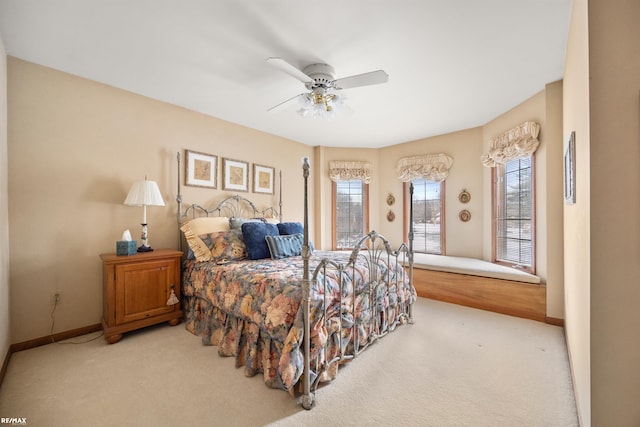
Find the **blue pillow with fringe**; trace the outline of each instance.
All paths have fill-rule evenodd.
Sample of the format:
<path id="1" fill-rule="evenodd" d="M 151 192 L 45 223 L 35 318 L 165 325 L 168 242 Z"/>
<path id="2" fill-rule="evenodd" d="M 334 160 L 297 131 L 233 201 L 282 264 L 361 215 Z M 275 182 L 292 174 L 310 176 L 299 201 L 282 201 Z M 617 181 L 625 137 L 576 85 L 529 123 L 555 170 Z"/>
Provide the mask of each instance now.
<path id="1" fill-rule="evenodd" d="M 264 236 L 272 259 L 279 259 L 293 256 L 297 256 L 301 254 L 304 239 L 303 234 L 298 233 L 294 234 L 273 236 L 270 235 Z"/>
<path id="2" fill-rule="evenodd" d="M 304 229 L 303 225 L 299 222 L 283 222 L 277 224 L 278 229 L 280 235 L 304 234 Z M 313 243 L 309 240 L 309 249 L 313 252 L 315 249 Z"/>

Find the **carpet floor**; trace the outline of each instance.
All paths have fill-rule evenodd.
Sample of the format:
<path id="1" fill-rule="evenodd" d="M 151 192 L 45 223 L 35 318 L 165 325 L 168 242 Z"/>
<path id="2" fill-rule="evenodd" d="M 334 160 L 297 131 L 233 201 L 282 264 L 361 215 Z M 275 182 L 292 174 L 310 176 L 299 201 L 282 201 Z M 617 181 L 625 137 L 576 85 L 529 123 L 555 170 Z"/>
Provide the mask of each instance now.
<path id="1" fill-rule="evenodd" d="M 51 344 L 13 354 L 0 392 L 0 418 L 25 418 L 29 426 L 338 426 L 520 426 L 563 427 L 578 426 L 566 346 L 562 328 L 537 322 L 420 298 L 414 306 L 415 324 L 402 326 L 366 351 L 354 361 L 342 367 L 336 380 L 316 391 L 316 407 L 306 412 L 289 393 L 264 386 L 261 375 L 247 379 L 231 358 L 218 357 L 216 348 L 201 345 L 199 338 L 187 332 L 182 325 L 174 327 L 163 324 L 128 333 L 117 344 L 107 345 L 103 338 L 76 345 Z M 93 334 L 68 341 L 79 342 L 93 338 Z"/>

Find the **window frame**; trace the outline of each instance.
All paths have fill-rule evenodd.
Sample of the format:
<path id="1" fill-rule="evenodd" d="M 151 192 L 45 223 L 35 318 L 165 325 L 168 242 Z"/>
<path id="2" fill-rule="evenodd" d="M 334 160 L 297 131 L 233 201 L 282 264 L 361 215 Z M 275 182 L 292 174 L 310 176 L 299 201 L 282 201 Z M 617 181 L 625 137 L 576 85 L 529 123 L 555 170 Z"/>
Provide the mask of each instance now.
<path id="1" fill-rule="evenodd" d="M 337 240 L 336 236 L 337 226 L 337 220 L 336 216 L 337 210 L 337 181 L 332 181 L 332 246 L 333 250 L 350 250 L 354 248 L 337 248 Z M 363 204 L 363 213 L 364 217 L 363 224 L 364 229 L 362 235 L 366 235 L 369 231 L 369 184 L 368 184 L 361 180 L 353 180 L 360 182 L 362 186 Z M 340 180 L 343 181 L 347 180 Z"/>
<path id="2" fill-rule="evenodd" d="M 532 249 L 531 258 L 531 266 L 525 266 L 509 261 L 498 260 L 497 253 L 497 232 L 498 228 L 497 224 L 498 220 L 497 216 L 498 210 L 498 180 L 500 171 L 502 171 L 502 177 L 504 182 L 504 165 L 497 166 L 491 168 L 492 210 L 492 215 L 491 219 L 492 225 L 492 262 L 497 264 L 519 269 L 528 273 L 535 274 L 536 270 L 536 254 L 537 250 L 536 233 L 537 229 L 536 224 L 536 163 L 535 153 L 529 156 L 531 160 L 531 201 L 532 205 L 531 220 L 531 245 Z"/>
<path id="3" fill-rule="evenodd" d="M 446 196 L 446 180 L 444 180 L 439 182 L 440 186 L 440 246 L 441 251 L 438 255 L 446 255 Z M 410 183 L 406 182 L 403 182 L 403 235 L 408 237 L 409 227 L 409 211 L 410 203 L 412 202 L 410 192 L 409 194 Z M 415 245 L 413 245 L 413 251 L 418 253 L 435 254 L 431 252 L 426 252 L 416 251 Z"/>

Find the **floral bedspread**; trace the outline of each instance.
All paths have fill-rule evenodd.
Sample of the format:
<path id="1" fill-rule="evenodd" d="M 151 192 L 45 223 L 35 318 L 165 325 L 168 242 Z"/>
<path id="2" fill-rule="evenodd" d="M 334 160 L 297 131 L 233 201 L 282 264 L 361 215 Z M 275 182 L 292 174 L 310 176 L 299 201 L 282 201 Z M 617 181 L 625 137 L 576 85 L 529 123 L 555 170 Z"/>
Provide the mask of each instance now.
<path id="1" fill-rule="evenodd" d="M 203 342 L 219 346 L 220 355 L 236 356 L 236 366 L 245 366 L 245 375 L 252 375 L 262 372 L 268 385 L 288 390 L 297 382 L 303 371 L 302 339 L 303 335 L 302 285 L 303 259 L 299 256 L 275 260 L 270 259 L 237 261 L 222 265 L 211 262 L 185 261 L 183 273 L 183 293 L 188 330 L 203 337 Z M 326 281 L 312 282 L 311 301 L 311 327 L 312 355 L 316 356 L 332 334 L 331 322 L 322 322 L 320 314 L 326 309 L 328 319 L 339 319 L 344 324 L 360 329 L 359 340 L 366 339 L 368 330 L 366 326 L 372 315 L 374 304 L 385 307 L 385 313 L 391 307 L 414 302 L 416 294 L 407 277 L 401 282 L 400 270 L 392 261 L 390 270 L 385 261 L 378 263 L 376 274 L 380 280 L 389 271 L 389 293 L 366 292 L 360 295 L 370 282 L 368 263 L 364 260 L 357 262 L 355 268 L 345 269 L 341 292 L 336 270 L 331 268 L 326 271 Z M 316 251 L 310 259 L 311 274 L 322 258 L 347 265 L 349 253 Z M 353 307 L 352 287 L 356 284 L 356 301 Z M 323 283 L 327 283 L 326 295 Z"/>

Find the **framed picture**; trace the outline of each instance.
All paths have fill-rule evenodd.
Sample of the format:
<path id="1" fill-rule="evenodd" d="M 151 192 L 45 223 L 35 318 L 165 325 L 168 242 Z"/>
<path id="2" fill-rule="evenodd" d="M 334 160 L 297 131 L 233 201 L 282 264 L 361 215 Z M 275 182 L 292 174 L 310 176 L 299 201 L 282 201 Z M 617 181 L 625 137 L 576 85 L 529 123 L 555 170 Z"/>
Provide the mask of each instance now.
<path id="1" fill-rule="evenodd" d="M 185 185 L 192 186 L 203 187 L 217 189 L 217 156 L 194 151 L 186 150 L 186 158 Z"/>
<path id="2" fill-rule="evenodd" d="M 564 156 L 564 184 L 565 204 L 575 204 L 576 200 L 576 187 L 575 149 L 575 131 L 572 130 Z"/>
<path id="3" fill-rule="evenodd" d="M 229 190 L 247 192 L 248 190 L 248 178 L 249 166 L 247 162 L 225 158 L 223 158 L 222 162 L 223 190 Z"/>
<path id="4" fill-rule="evenodd" d="M 255 193 L 274 194 L 274 177 L 275 169 L 272 167 L 265 166 L 257 164 L 253 164 L 253 192 Z"/>

